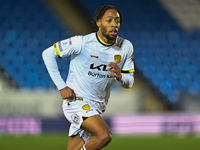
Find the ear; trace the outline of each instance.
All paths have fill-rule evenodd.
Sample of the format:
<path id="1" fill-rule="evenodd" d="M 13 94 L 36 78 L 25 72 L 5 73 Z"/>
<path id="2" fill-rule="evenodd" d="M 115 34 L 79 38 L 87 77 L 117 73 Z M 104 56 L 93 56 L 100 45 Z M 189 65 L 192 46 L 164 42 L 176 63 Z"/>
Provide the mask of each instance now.
<path id="1" fill-rule="evenodd" d="M 101 20 L 100 19 L 96 21 L 96 24 L 99 28 L 101 25 Z"/>

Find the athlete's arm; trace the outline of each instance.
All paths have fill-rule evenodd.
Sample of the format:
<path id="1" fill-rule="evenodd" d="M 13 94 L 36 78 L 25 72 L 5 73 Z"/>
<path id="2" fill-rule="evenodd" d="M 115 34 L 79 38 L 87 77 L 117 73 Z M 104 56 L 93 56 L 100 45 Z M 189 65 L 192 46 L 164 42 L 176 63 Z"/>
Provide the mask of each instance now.
<path id="1" fill-rule="evenodd" d="M 110 67 L 112 68 L 107 68 L 108 71 L 113 72 L 113 74 L 107 74 L 111 77 L 115 77 L 117 81 L 121 80 L 122 77 L 121 70 L 117 64 L 117 60 L 113 61 L 115 62 L 110 62 L 106 65 L 109 67 Z"/>
<path id="2" fill-rule="evenodd" d="M 121 80 L 122 77 L 121 70 L 117 64 L 117 60 L 115 60 L 113 64 L 113 62 L 109 62 L 107 65 L 108 67 L 112 67 L 111 68 L 107 68 L 107 70 L 113 72 L 113 74 L 107 74 L 111 77 L 115 77 L 117 81 Z"/>
<path id="3" fill-rule="evenodd" d="M 134 81 L 134 77 L 133 73 L 125 73 L 127 74 L 123 73 L 122 72 L 122 77 L 121 78 L 118 82 L 120 85 L 121 86 L 125 88 L 131 88 L 133 85 Z"/>
<path id="4" fill-rule="evenodd" d="M 56 59 L 57 55 L 52 45 L 51 47 L 50 47 L 43 51 L 42 56 L 47 69 L 51 78 L 57 87 L 60 92 L 62 99 L 75 99 L 75 97 L 76 97 L 74 92 L 71 88 L 67 87 L 65 82 L 63 80 L 60 74 L 57 63 Z"/>
<path id="5" fill-rule="evenodd" d="M 126 45 L 127 58 L 122 68 L 122 71 L 120 68 L 117 64 L 117 60 L 116 60 L 113 62 L 108 63 L 107 66 L 112 67 L 112 69 L 106 69 L 109 71 L 113 72 L 113 74 L 109 74 L 109 76 L 114 77 L 116 77 L 116 79 L 120 85 L 121 86 L 125 88 L 131 88 L 133 86 L 134 80 L 134 64 L 133 59 L 134 55 L 133 51 L 134 52 L 132 44 L 130 42 L 126 41 L 127 42 Z"/>
<path id="6" fill-rule="evenodd" d="M 81 50 L 81 48 L 82 36 L 75 36 L 58 42 L 53 45 L 55 46 L 52 46 L 43 51 L 42 56 L 47 69 L 51 78 L 57 87 L 63 99 L 75 99 L 75 95 L 74 91 L 70 88 L 66 86 L 66 84 L 63 80 L 60 74 L 57 63 L 56 58 L 58 57 L 62 58 L 73 54 L 79 54 Z"/>
<path id="7" fill-rule="evenodd" d="M 42 56 L 47 69 L 49 74 L 51 78 L 57 87 L 59 91 L 60 90 L 66 87 L 66 84 L 62 78 L 59 71 L 56 59 L 57 55 L 55 51 L 53 46 L 50 47 L 43 51 Z"/>
<path id="8" fill-rule="evenodd" d="M 113 62 L 109 62 L 107 65 L 108 67 L 112 67 L 112 69 L 107 68 L 109 69 L 106 70 L 113 72 L 113 74 L 109 74 L 109 76 L 114 77 L 115 77 L 118 82 L 120 85 L 121 86 L 125 88 L 129 88 L 133 86 L 134 80 L 133 73 L 121 73 L 121 69 L 120 68 L 117 64 L 117 60 L 115 60 L 113 64 Z"/>
<path id="9" fill-rule="evenodd" d="M 66 99 L 75 100 L 76 96 L 74 90 L 68 87 L 66 87 L 62 89 L 61 88 L 60 92 L 62 99 Z"/>

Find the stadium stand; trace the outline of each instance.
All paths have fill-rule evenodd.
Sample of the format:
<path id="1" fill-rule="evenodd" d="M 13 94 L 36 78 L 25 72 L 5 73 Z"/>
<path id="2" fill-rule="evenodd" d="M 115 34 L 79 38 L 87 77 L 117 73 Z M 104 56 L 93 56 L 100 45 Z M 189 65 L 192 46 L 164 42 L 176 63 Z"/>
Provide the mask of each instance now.
<path id="1" fill-rule="evenodd" d="M 50 88 L 52 87 L 52 83 L 48 74 L 42 61 L 41 54 L 43 50 L 53 44 L 53 43 L 72 35 L 72 33 L 64 28 L 51 11 L 41 0 L 4 0 L 0 0 L 1 3 L 0 8 L 0 43 L 1 47 L 0 52 L 0 65 L 2 68 L 11 78 L 16 83 L 19 88 L 26 89 L 34 89 L 38 88 L 43 89 Z M 70 59 L 66 57 L 66 61 L 59 61 L 59 65 L 62 66 L 61 70 L 66 69 L 68 70 L 68 66 L 64 63 L 68 63 Z M 66 78 L 66 74 L 63 74 L 64 78 Z"/>
<path id="2" fill-rule="evenodd" d="M 198 31 L 189 32 L 184 31 L 160 4 L 157 0 L 127 0 L 125 1 L 115 1 L 114 5 L 120 8 L 122 12 L 124 19 L 124 23 L 121 28 L 119 35 L 128 39 L 133 43 L 135 50 L 135 58 L 136 71 L 141 72 L 146 79 L 164 96 L 167 102 L 172 104 L 179 100 L 181 94 L 188 93 L 192 95 L 198 94 L 200 91 L 200 69 L 199 65 L 200 47 L 200 32 Z M 98 6 L 108 4 L 112 4 L 111 1 L 104 0 L 98 1 L 88 1 L 78 0 L 92 18 L 93 13 Z"/>
<path id="3" fill-rule="evenodd" d="M 136 71 L 141 73 L 152 85 L 156 89 L 163 95 L 168 103 L 175 103 L 183 93 L 189 93 L 193 95 L 200 93 L 200 69 L 199 64 L 200 50 L 200 32 L 197 30 L 189 33 L 185 31 L 172 19 L 164 8 L 155 0 L 126 0 L 126 2 L 122 1 L 115 1 L 114 5 L 120 8 L 124 17 L 124 23 L 121 28 L 119 35 L 130 40 L 133 44 L 135 49 L 135 61 Z M 0 28 L 0 65 L 3 69 L 16 83 L 19 88 L 26 89 L 34 89 L 41 88 L 48 89 L 52 87 L 52 83 L 41 59 L 41 52 L 55 42 L 70 36 L 73 34 L 62 26 L 49 8 L 48 9 L 41 0 L 22 0 L 18 1 L 10 0 L 0 0 L 0 21 L 1 19 Z M 90 17 L 98 6 L 107 4 L 111 1 L 106 0 L 96 1 L 91 1 L 76 0 L 86 11 Z M 70 58 L 66 58 L 66 61 L 59 61 L 60 71 L 68 69 L 65 63 L 69 63 Z M 66 73 L 61 75 L 66 78 Z"/>
<path id="4" fill-rule="evenodd" d="M 169 12 L 185 30 L 194 30 L 195 28 L 198 29 L 200 28 L 200 21 L 199 17 L 200 11 L 200 4 L 199 0 L 158 0 Z"/>

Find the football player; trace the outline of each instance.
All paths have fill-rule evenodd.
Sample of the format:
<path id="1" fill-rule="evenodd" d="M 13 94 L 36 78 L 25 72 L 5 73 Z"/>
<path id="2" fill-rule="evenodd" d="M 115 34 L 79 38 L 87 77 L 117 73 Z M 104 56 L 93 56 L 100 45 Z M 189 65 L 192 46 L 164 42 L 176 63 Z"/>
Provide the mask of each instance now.
<path id="1" fill-rule="evenodd" d="M 112 132 L 108 126 L 102 118 L 102 115 L 106 108 L 110 94 L 110 92 L 115 82 L 119 83 L 122 87 L 127 88 L 132 87 L 134 80 L 133 71 L 134 73 L 133 48 L 131 42 L 118 36 L 118 32 L 123 20 L 122 15 L 120 10 L 114 6 L 110 5 L 105 5 L 96 9 L 92 22 L 95 26 L 96 32 L 81 36 L 74 36 L 56 43 L 42 52 L 43 59 L 50 76 L 60 92 L 63 102 L 63 110 L 66 117 L 70 122 L 71 124 L 69 131 L 68 150 L 98 150 L 110 143 L 112 138 Z M 70 66 L 67 81 L 63 81 L 58 68 L 56 58 L 58 57 L 62 58 L 71 55 Z"/>

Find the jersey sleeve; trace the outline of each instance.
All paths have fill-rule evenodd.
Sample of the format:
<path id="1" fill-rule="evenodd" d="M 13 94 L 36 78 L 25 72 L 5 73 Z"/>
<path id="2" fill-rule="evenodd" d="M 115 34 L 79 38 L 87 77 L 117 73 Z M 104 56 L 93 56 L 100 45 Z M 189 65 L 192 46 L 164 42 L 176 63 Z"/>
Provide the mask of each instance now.
<path id="1" fill-rule="evenodd" d="M 59 91 L 60 90 L 64 88 L 65 86 L 66 88 L 66 84 L 62 78 L 59 71 L 56 59 L 56 54 L 54 50 L 53 46 L 50 47 L 46 49 L 42 52 L 42 57 L 44 61 L 46 67 L 51 78 L 57 87 Z"/>
<path id="2" fill-rule="evenodd" d="M 79 54 L 81 50 L 82 38 L 82 36 L 76 36 L 69 38 L 58 42 L 54 44 L 54 49 L 56 53 L 58 56 L 58 57 L 62 58 L 73 54 Z"/>
<path id="3" fill-rule="evenodd" d="M 133 44 L 132 46 L 131 42 L 128 42 L 126 46 L 128 47 L 126 47 L 127 55 L 126 60 L 121 71 L 123 73 L 133 73 L 135 71 L 134 68 L 134 53 Z"/>

